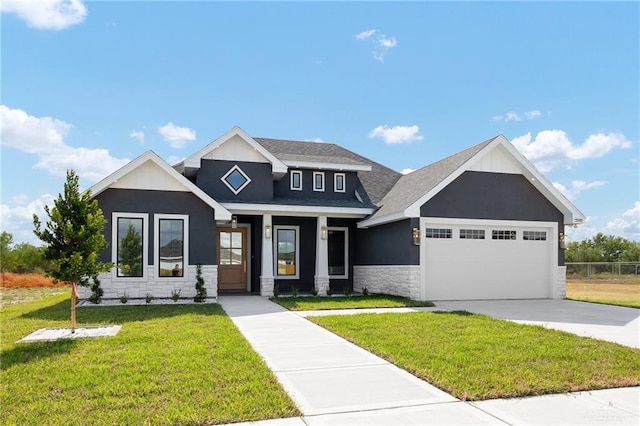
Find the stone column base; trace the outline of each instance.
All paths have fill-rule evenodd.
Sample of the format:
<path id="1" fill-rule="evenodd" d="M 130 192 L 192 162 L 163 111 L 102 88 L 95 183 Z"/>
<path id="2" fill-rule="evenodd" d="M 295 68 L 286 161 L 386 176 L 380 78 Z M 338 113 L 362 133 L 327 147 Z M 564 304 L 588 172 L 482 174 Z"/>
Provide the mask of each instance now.
<path id="1" fill-rule="evenodd" d="M 314 287 L 316 291 L 318 296 L 326 296 L 329 288 L 329 277 L 325 277 L 315 276 L 314 279 Z"/>
<path id="2" fill-rule="evenodd" d="M 260 277 L 260 295 L 264 297 L 273 297 L 274 295 L 274 278 L 272 277 Z"/>

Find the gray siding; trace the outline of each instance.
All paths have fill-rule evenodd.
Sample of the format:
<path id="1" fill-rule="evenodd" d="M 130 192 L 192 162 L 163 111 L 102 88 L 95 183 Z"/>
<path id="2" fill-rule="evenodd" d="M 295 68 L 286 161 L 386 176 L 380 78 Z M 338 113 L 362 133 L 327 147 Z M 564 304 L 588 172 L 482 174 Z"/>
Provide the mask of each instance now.
<path id="1" fill-rule="evenodd" d="M 421 217 L 436 217 L 505 220 L 558 222 L 559 232 L 564 232 L 564 215 L 550 203 L 523 175 L 467 171 L 456 179 L 439 193 L 421 207 Z M 559 250 L 558 265 L 564 265 L 564 250 Z"/>
<path id="2" fill-rule="evenodd" d="M 195 180 L 196 185 L 213 198 L 218 201 L 233 202 L 267 202 L 273 200 L 273 178 L 270 164 L 262 163 L 216 160 L 201 160 L 201 166 Z M 235 165 L 238 165 L 243 172 L 252 180 L 237 196 L 222 182 L 221 178 Z"/>
<path id="3" fill-rule="evenodd" d="M 214 210 L 197 197 L 191 193 L 183 192 L 118 189 L 108 189 L 95 197 L 107 220 L 104 233 L 110 245 L 100 256 L 100 261 L 111 262 L 111 256 L 112 212 L 131 213 L 149 213 L 148 233 L 148 259 L 150 265 L 154 263 L 154 225 L 153 214 L 182 214 L 189 215 L 189 264 L 194 265 L 198 263 L 205 265 L 216 265 L 216 224 L 214 218 Z"/>
<path id="4" fill-rule="evenodd" d="M 334 192 L 334 173 L 344 173 L 342 172 L 315 170 L 325 172 L 325 191 L 313 191 L 313 170 L 306 170 L 290 168 L 289 172 L 281 179 L 274 182 L 274 186 L 273 193 L 275 197 L 284 198 L 302 198 L 306 199 L 313 198 L 335 200 L 356 200 L 355 194 L 355 190 L 360 184 L 357 174 L 354 172 L 345 172 L 346 182 L 346 192 Z M 301 170 L 303 175 L 302 178 L 302 191 L 290 190 L 290 174 L 291 170 Z"/>
<path id="5" fill-rule="evenodd" d="M 355 246 L 355 254 L 354 265 L 420 265 L 420 253 L 419 246 L 413 245 L 412 232 L 412 227 L 419 227 L 419 219 L 408 219 L 367 229 L 359 229 L 356 231 Z"/>

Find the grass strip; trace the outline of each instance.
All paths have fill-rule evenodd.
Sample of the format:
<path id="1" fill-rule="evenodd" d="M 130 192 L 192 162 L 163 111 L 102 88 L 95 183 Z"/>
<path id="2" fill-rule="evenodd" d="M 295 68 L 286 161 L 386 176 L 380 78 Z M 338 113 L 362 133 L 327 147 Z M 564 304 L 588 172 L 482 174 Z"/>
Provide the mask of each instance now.
<path id="1" fill-rule="evenodd" d="M 629 300 L 623 301 L 625 300 L 609 299 L 598 298 L 586 297 L 567 297 L 568 300 L 572 300 L 577 301 L 593 303 L 602 304 L 619 306 L 623 307 L 636 308 L 640 309 L 640 301 Z"/>
<path id="2" fill-rule="evenodd" d="M 277 297 L 271 298 L 271 300 L 292 311 L 320 310 L 355 309 L 378 308 L 411 307 L 416 307 L 435 306 L 430 302 L 423 302 L 397 296 L 374 294 L 376 295 L 358 296 L 329 296 L 325 297 L 315 296 L 287 297 Z"/>
<path id="3" fill-rule="evenodd" d="M 537 326 L 523 325 L 464 312 L 419 312 L 399 314 L 369 314 L 314 317 L 309 319 L 402 368 L 463 400 L 478 400 L 525 396 L 640 385 L 640 350 Z"/>
<path id="4" fill-rule="evenodd" d="M 214 424 L 296 416 L 300 413 L 270 371 L 218 305 L 179 305 L 78 308 L 79 326 L 121 324 L 123 328 L 116 337 L 22 344 L 13 343 L 35 330 L 47 327 L 69 327 L 69 297 L 65 295 L 3 308 L 0 314 L 2 335 L 0 375 L 1 424 Z"/>

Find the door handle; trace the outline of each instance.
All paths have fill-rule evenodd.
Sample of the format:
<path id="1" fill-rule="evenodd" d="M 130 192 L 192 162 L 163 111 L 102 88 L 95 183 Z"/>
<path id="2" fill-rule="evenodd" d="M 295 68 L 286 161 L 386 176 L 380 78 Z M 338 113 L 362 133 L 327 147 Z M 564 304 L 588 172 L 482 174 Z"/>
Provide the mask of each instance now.
<path id="1" fill-rule="evenodd" d="M 245 259 L 243 262 L 243 270 L 245 274 L 247 271 L 247 266 L 246 262 L 247 263 Z"/>

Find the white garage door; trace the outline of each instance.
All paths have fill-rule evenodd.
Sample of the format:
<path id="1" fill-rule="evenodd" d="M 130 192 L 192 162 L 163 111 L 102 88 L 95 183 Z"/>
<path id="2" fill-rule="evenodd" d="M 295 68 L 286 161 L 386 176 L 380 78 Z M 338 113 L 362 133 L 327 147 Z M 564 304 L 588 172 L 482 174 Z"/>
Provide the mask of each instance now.
<path id="1" fill-rule="evenodd" d="M 422 219 L 422 241 L 423 283 L 427 300 L 519 299 L 536 298 L 550 298 L 557 263 L 556 234 L 557 225 L 552 223 L 522 222 L 457 221 L 437 222 Z"/>

